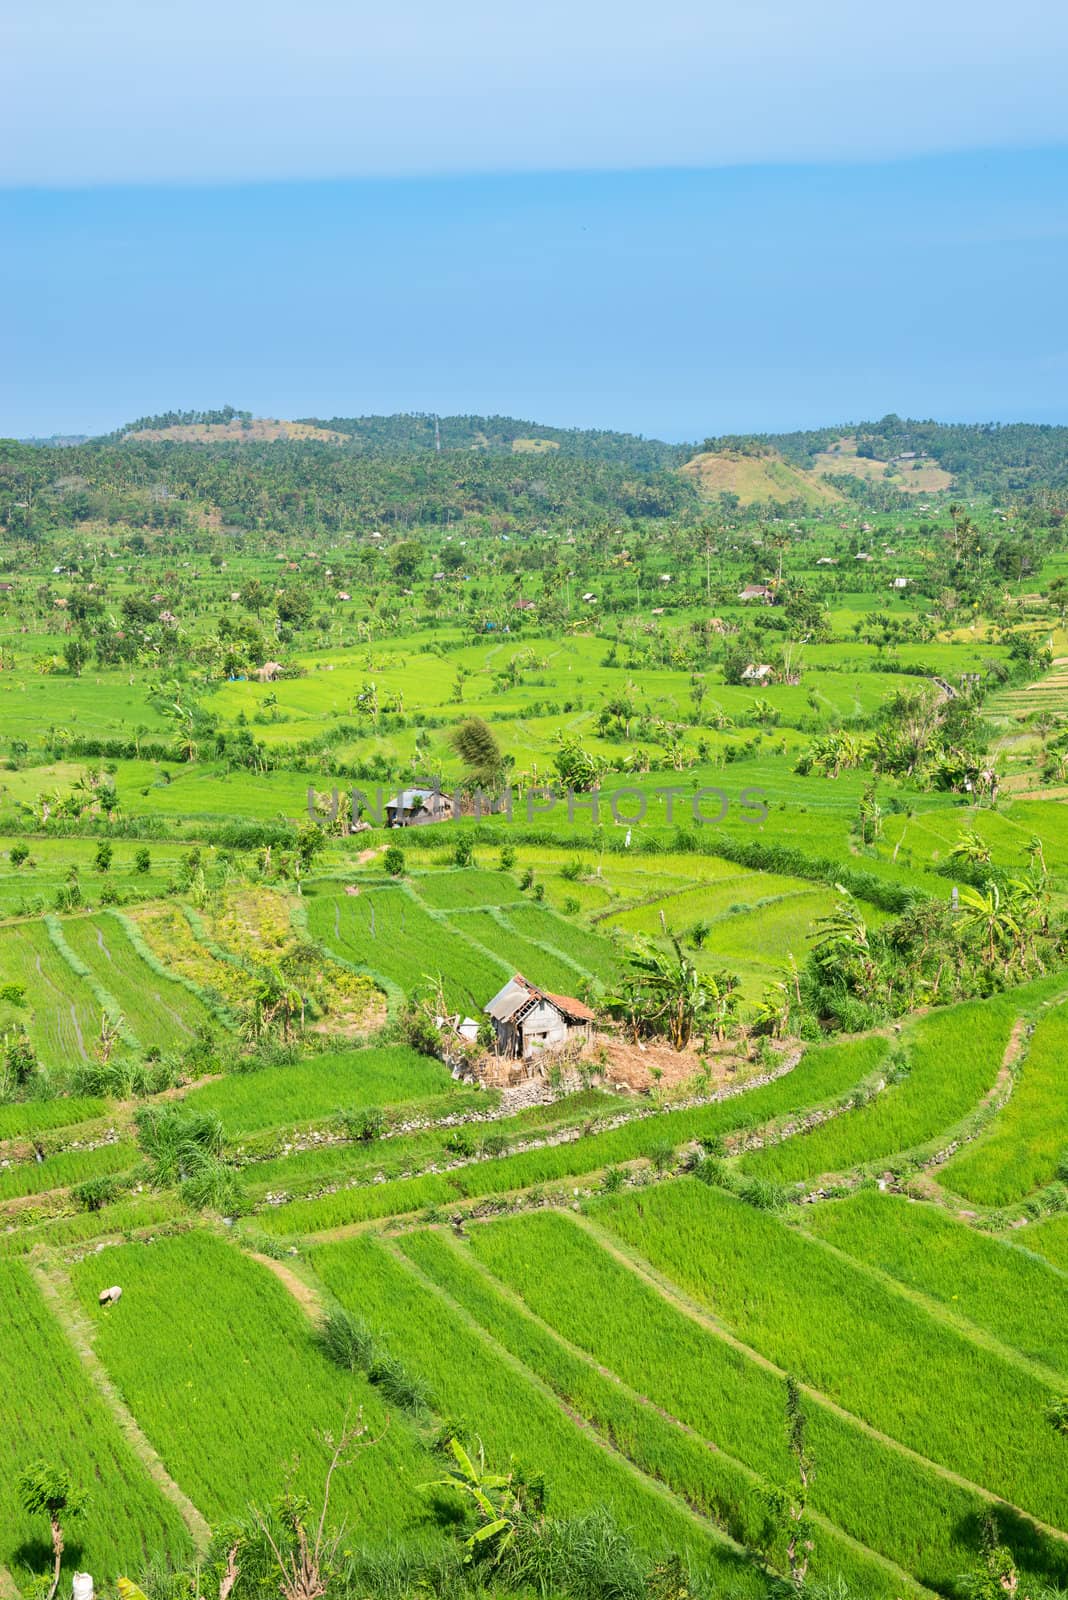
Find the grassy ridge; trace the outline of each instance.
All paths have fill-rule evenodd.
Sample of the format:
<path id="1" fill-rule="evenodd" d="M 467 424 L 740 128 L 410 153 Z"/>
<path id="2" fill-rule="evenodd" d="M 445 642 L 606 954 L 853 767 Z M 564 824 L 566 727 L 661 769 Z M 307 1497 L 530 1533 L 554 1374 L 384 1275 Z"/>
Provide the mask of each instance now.
<path id="1" fill-rule="evenodd" d="M 47 1520 L 27 1518 L 18 1506 L 14 1482 L 18 1472 L 39 1459 L 62 1464 L 93 1495 L 86 1515 L 70 1525 L 66 1556 L 69 1569 L 91 1570 L 102 1587 L 122 1571 L 137 1570 L 148 1554 L 185 1561 L 192 1553 L 188 1533 L 177 1511 L 161 1496 L 87 1377 L 25 1265 L 0 1260 L 0 1436 L 3 1440 L 5 1469 L 0 1475 L 0 1561 L 23 1585 L 52 1564 Z M 113 1282 L 96 1262 L 91 1269 L 96 1285 Z"/>
<path id="2" fill-rule="evenodd" d="M 849 1255 L 878 1268 L 912 1288 L 917 1289 L 1029 1357 L 1068 1375 L 1068 1282 L 1026 1250 L 979 1233 L 936 1208 L 868 1189 L 846 1199 L 805 1209 L 805 1228 Z"/>
<path id="3" fill-rule="evenodd" d="M 1056 1393 L 1026 1370 L 983 1349 L 876 1280 L 770 1216 L 697 1182 L 682 1180 L 634 1195 L 595 1201 L 594 1216 L 738 1332 L 747 1343 L 881 1431 L 1047 1522 L 1063 1527 L 1068 1519 L 1068 1441 L 1056 1436 L 1044 1416 Z"/>

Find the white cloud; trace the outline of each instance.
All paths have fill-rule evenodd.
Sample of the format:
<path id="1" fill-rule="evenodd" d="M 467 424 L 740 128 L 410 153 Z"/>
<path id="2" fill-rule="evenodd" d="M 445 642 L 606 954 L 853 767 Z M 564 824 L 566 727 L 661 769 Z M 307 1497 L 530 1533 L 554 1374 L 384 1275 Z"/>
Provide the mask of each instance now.
<path id="1" fill-rule="evenodd" d="M 937 150 L 1050 143 L 1068 140 L 1068 99 L 1061 88 L 1068 59 L 1068 8 L 1046 0 L 1017 0 L 1011 8 L 988 0 L 906 0 L 878 9 L 856 0 L 657 0 L 552 0 L 522 8 L 501 0 L 409 0 L 396 5 L 334 0 L 303 8 L 276 0 L 184 0 L 180 6 L 135 0 L 11 0 L 0 28 L 0 182 L 8 185 L 245 179 L 867 159 Z"/>

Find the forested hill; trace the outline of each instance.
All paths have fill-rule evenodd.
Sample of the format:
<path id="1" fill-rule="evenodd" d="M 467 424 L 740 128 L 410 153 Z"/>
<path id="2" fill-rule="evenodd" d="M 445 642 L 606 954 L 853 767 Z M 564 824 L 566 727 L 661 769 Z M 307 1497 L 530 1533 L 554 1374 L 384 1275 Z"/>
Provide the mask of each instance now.
<path id="1" fill-rule="evenodd" d="M 594 429 L 560 428 L 505 416 L 459 415 L 435 417 L 430 412 L 356 417 L 306 418 L 301 421 L 345 435 L 362 449 L 382 453 L 470 450 L 501 454 L 545 453 L 555 451 L 580 458 L 609 460 L 641 468 L 680 465 L 690 453 L 689 447 L 674 445 L 624 432 Z"/>
<path id="2" fill-rule="evenodd" d="M 217 410 L 173 411 L 137 418 L 106 437 L 106 442 L 217 445 L 235 442 L 245 444 L 285 441 L 317 442 L 382 457 L 461 452 L 507 456 L 560 454 L 579 459 L 613 462 L 639 471 L 678 467 L 691 452 L 690 448 L 610 430 L 551 427 L 530 421 L 503 416 L 461 415 L 439 417 L 431 413 L 406 413 L 352 417 L 308 417 L 287 421 L 259 418 L 228 405 Z"/>
<path id="3" fill-rule="evenodd" d="M 951 476 L 959 492 L 987 494 L 999 499 L 1030 494 L 1037 489 L 1068 487 L 1068 426 L 1021 423 L 961 424 L 909 419 L 890 414 L 880 420 L 786 433 L 708 438 L 702 448 L 706 451 L 757 448 L 772 449 L 792 464 L 827 475 L 857 476 L 859 463 L 884 464 L 901 472 L 911 470 L 911 462 L 927 460 Z"/>

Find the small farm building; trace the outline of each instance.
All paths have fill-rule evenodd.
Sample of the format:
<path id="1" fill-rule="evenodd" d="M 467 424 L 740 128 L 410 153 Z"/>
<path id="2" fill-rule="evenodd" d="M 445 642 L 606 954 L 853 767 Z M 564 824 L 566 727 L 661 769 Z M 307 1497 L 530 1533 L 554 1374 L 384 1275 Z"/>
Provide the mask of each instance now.
<path id="1" fill-rule="evenodd" d="M 746 603 L 758 601 L 766 605 L 774 604 L 774 592 L 769 586 L 752 584 L 743 588 L 739 595 L 739 600 Z"/>
<path id="2" fill-rule="evenodd" d="M 507 1056 L 529 1058 L 543 1051 L 555 1049 L 573 1040 L 585 1041 L 590 1039 L 594 1013 L 578 999 L 543 992 L 517 973 L 484 1007 L 494 1026 L 498 1051 Z"/>
<path id="3" fill-rule="evenodd" d="M 453 812 L 452 799 L 436 790 L 424 788 L 412 788 L 398 792 L 385 806 L 387 825 L 391 827 L 403 827 L 424 825 L 451 819 Z"/>
<path id="4" fill-rule="evenodd" d="M 742 683 L 751 683 L 766 684 L 774 678 L 774 670 L 770 664 L 755 664 L 751 663 L 742 671 L 741 678 Z"/>

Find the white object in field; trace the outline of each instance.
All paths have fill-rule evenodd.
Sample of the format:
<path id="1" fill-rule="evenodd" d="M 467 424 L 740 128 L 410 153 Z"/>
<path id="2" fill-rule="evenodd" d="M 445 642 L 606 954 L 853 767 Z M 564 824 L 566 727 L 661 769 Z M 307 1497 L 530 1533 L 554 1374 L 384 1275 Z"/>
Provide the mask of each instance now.
<path id="1" fill-rule="evenodd" d="M 99 1302 L 101 1305 L 112 1304 L 116 1302 L 121 1298 L 122 1290 L 120 1286 L 113 1286 L 100 1292 L 99 1297 Z"/>
<path id="2" fill-rule="evenodd" d="M 94 1583 L 91 1573 L 74 1572 L 72 1583 L 72 1600 L 93 1600 L 94 1594 Z"/>

